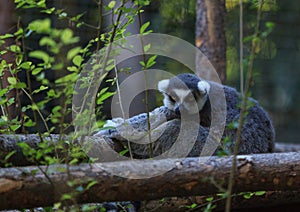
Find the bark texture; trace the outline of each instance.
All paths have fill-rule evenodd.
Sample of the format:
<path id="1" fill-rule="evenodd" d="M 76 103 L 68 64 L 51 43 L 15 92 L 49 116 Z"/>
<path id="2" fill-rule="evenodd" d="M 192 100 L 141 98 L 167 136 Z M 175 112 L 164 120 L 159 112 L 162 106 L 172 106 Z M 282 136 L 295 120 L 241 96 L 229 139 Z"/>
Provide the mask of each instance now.
<path id="1" fill-rule="evenodd" d="M 4 1 L 0 1 L 0 35 L 3 35 L 7 33 L 11 33 L 15 32 L 15 26 L 14 28 L 15 23 L 14 10 L 15 9 L 14 2 L 13 0 L 8 0 Z M 4 108 L 6 113 L 7 115 L 8 113 L 8 118 L 11 119 L 15 118 L 15 117 L 17 113 L 16 108 L 16 104 L 13 104 L 8 107 Z M 1 87 L 4 88 L 8 87 L 9 85 L 7 78 L 12 76 L 11 72 L 9 70 L 5 70 L 2 77 L 1 78 Z M 13 52 L 8 51 L 5 55 L 1 55 L 1 59 L 5 60 L 8 64 L 14 64 L 15 58 L 15 56 Z M 11 38 L 7 38 L 9 39 L 5 39 L 5 44 L 2 46 L 0 46 L 0 51 L 4 50 L 4 49 L 12 44 L 13 44 L 14 40 Z M 16 91 L 17 90 L 13 89 L 6 93 L 7 98 L 14 98 L 16 95 Z M 1 109 L 0 114 L 3 113 Z"/>
<path id="2" fill-rule="evenodd" d="M 207 57 L 214 67 L 219 76 L 222 83 L 226 82 L 226 47 L 225 24 L 225 18 L 226 14 L 225 1 L 223 0 L 197 0 L 196 26 L 196 45 Z M 205 63 L 202 61 L 203 57 L 197 57 L 196 66 L 197 71 L 201 77 L 214 81 L 218 81 L 213 74 L 214 73 L 207 72 L 203 66 Z"/>
<path id="3" fill-rule="evenodd" d="M 72 166 L 60 165 L 33 167 L 6 168 L 0 169 L 0 209 L 27 208 L 52 205 L 55 202 L 60 200 L 62 194 L 77 191 L 75 198 L 77 203 L 131 200 L 146 200 L 159 199 L 165 197 L 203 195 L 219 193 L 221 188 L 226 188 L 229 175 L 232 164 L 232 157 L 204 157 L 202 158 L 168 159 L 162 160 L 138 160 L 91 164 L 83 164 L 79 166 Z M 266 191 L 300 191 L 300 153 L 295 153 L 278 153 L 270 154 L 242 155 L 237 158 L 237 168 L 234 185 L 234 192 L 265 190 Z M 80 186 L 86 186 L 92 179 L 98 182 L 88 190 L 79 191 L 75 189 Z M 66 183 L 72 181 L 72 188 Z M 147 178 L 154 175 L 157 176 Z"/>

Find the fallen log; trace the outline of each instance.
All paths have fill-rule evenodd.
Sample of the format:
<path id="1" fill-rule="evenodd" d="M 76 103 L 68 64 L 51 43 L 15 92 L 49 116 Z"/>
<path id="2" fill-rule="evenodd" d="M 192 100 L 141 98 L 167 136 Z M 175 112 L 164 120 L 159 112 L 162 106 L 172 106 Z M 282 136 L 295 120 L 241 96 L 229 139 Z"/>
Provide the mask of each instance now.
<path id="1" fill-rule="evenodd" d="M 4 167 L 5 163 L 10 163 L 11 165 L 18 166 L 34 165 L 38 164 L 27 160 L 18 144 L 23 142 L 27 144 L 33 148 L 38 149 L 38 145 L 41 141 L 39 136 L 35 134 L 21 135 L 22 134 L 12 135 L 6 135 L 2 134 L 4 135 L 0 135 L 0 167 Z M 97 147 L 103 149 L 98 151 L 108 150 L 110 148 L 119 151 L 123 148 L 119 146 L 119 143 L 113 143 L 107 138 L 96 136 L 87 136 L 84 138 L 92 142 L 97 143 Z M 300 152 L 300 144 L 291 144 L 275 143 L 275 152 Z M 68 141 L 69 140 L 71 141 L 72 139 L 65 136 L 61 137 L 61 136 L 54 134 L 49 135 L 51 136 L 42 137 L 45 141 L 49 142 L 49 145 L 57 145 L 60 140 Z M 15 153 L 7 160 L 5 160 L 6 155 L 15 150 Z M 58 151 L 58 157 L 65 157 L 65 154 Z M 101 158 L 101 161 L 110 161 L 103 158 Z M 65 143 L 66 148 L 68 148 Z"/>
<path id="2" fill-rule="evenodd" d="M 300 152 L 300 144 L 284 143 L 275 143 L 275 148 L 274 152 L 278 152 L 276 153 L 283 152 Z"/>
<path id="3" fill-rule="evenodd" d="M 165 197 L 176 197 L 214 194 L 223 192 L 227 185 L 229 175 L 232 164 L 232 157 L 212 157 L 154 160 L 136 160 L 88 164 L 84 164 L 76 166 L 56 165 L 35 167 L 0 168 L 0 209 L 14 209 L 29 208 L 41 206 L 48 206 L 60 200 L 63 195 L 72 193 L 76 194 L 73 199 L 77 203 L 105 202 L 109 201 L 146 200 L 159 199 Z M 300 154 L 296 152 L 293 153 L 285 153 L 242 155 L 238 156 L 236 175 L 234 179 L 234 192 L 255 191 L 275 191 L 279 190 L 284 191 L 300 191 Z M 89 190 L 82 189 L 91 182 L 97 182 Z"/>
<path id="4" fill-rule="evenodd" d="M 19 166 L 38 165 L 42 161 L 30 161 L 24 154 L 22 148 L 18 145 L 23 142 L 33 149 L 38 150 L 41 143 L 45 141 L 49 146 L 57 147 L 59 145 L 65 148 L 53 148 L 53 152 L 48 152 L 49 156 L 55 156 L 62 159 L 66 158 L 68 150 L 71 144 L 76 145 L 80 143 L 80 141 L 72 139 L 72 137 L 65 136 L 61 136 L 56 134 L 52 134 L 49 136 L 42 136 L 42 142 L 38 135 L 34 134 L 22 135 L 24 134 L 2 134 L 0 137 L 0 167 L 5 167 L 6 163 L 10 166 Z M 102 137 L 96 136 L 85 136 L 84 138 L 86 144 L 92 143 L 98 150 L 98 152 L 110 152 L 113 150 L 120 151 L 117 143 L 112 143 L 111 140 Z M 8 158 L 5 157 L 13 151 L 15 152 Z M 108 161 L 104 158 L 101 158 L 101 161 Z"/>

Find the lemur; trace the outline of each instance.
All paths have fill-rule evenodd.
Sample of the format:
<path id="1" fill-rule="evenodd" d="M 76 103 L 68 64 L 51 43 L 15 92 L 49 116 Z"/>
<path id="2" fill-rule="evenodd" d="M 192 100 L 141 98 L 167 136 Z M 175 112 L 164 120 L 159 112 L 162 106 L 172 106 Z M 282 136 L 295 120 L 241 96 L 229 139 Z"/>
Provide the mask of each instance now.
<path id="1" fill-rule="evenodd" d="M 223 132 L 221 132 L 222 137 L 220 147 L 215 153 L 222 148 L 230 152 L 234 147 L 237 136 L 236 134 L 237 130 L 235 127 L 240 115 L 240 94 L 233 88 L 213 82 L 202 80 L 198 76 L 191 74 L 180 74 L 170 79 L 162 80 L 158 82 L 158 89 L 164 96 L 163 105 L 150 113 L 151 133 L 153 141 L 153 157 L 162 154 L 170 149 L 176 140 L 181 129 L 182 116 L 189 116 L 200 115 L 199 123 L 193 123 L 193 125 L 197 124 L 198 134 L 193 148 L 189 150 L 187 156 L 194 157 L 200 155 L 210 131 L 215 126 L 211 126 L 213 113 L 218 114 L 225 111 L 225 127 Z M 242 128 L 241 144 L 239 150 L 239 154 L 264 153 L 272 152 L 274 147 L 275 132 L 270 118 L 256 100 L 249 98 L 250 105 L 245 116 Z M 149 144 L 145 144 L 147 140 L 147 114 L 141 114 L 125 120 L 119 117 L 108 121 L 106 126 L 113 126 L 113 129 L 99 131 L 96 135 L 105 136 L 115 141 L 122 142 L 126 145 L 128 141 L 132 141 L 131 148 L 133 153 L 136 158 L 149 158 Z M 219 93 L 223 93 L 225 104 L 225 108 L 218 108 L 218 103 L 212 108 L 212 97 L 217 102 Z M 189 139 L 188 127 L 186 127 L 185 140 Z M 230 140 L 229 144 L 222 142 Z"/>

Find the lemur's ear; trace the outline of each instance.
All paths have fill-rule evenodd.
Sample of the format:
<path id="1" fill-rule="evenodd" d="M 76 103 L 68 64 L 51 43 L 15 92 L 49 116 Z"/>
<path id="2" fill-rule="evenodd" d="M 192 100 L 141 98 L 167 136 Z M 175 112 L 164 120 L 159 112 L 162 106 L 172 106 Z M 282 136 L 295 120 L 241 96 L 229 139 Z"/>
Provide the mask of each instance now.
<path id="1" fill-rule="evenodd" d="M 198 89 L 201 94 L 205 94 L 209 93 L 210 87 L 209 83 L 205 81 L 201 80 L 202 81 L 199 81 L 197 85 Z"/>
<path id="2" fill-rule="evenodd" d="M 171 80 L 167 79 L 164 79 L 166 80 L 162 80 L 158 82 L 158 90 L 161 92 L 166 92 L 167 89 L 169 85 L 169 81 Z"/>

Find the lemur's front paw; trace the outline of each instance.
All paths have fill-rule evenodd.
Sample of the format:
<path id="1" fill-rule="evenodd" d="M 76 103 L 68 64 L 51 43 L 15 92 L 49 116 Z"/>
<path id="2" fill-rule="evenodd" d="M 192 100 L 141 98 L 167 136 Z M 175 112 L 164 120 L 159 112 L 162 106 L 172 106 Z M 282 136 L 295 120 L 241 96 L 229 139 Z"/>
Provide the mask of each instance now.
<path id="1" fill-rule="evenodd" d="M 103 136 L 111 138 L 114 138 L 119 140 L 121 138 L 120 134 L 117 129 L 126 121 L 122 118 L 115 118 L 111 120 L 107 120 L 102 129 L 100 129 L 96 134 L 95 132 L 94 136 Z M 124 140 L 123 138 L 122 140 Z"/>

